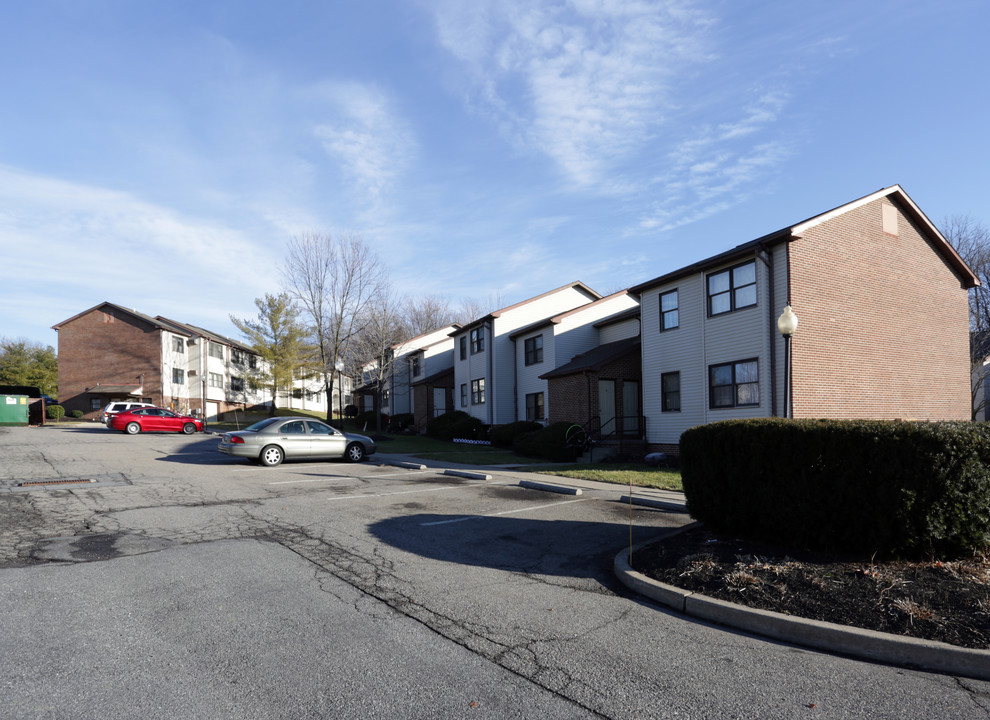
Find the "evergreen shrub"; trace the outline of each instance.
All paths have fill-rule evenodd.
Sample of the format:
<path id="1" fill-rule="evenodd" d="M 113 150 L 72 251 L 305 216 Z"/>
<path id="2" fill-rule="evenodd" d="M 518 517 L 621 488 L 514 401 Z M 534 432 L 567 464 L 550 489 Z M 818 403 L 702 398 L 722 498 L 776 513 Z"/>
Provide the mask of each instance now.
<path id="1" fill-rule="evenodd" d="M 680 448 L 683 485 L 689 514 L 716 532 L 772 542 L 803 549 L 876 554 L 888 557 L 961 556 L 990 549 L 990 425 L 965 422 L 921 422 L 758 419 L 719 422 L 688 429 L 681 437 Z"/>
<path id="2" fill-rule="evenodd" d="M 482 428 L 482 422 L 465 412 L 456 410 L 445 413 L 430 420 L 427 425 L 427 436 L 449 441 L 454 438 L 465 439 L 478 439 Z"/>
<path id="3" fill-rule="evenodd" d="M 541 458 L 556 462 L 573 462 L 581 451 L 566 444 L 566 431 L 573 424 L 569 422 L 558 422 L 531 432 L 517 435 L 513 443 L 513 451 L 526 457 Z"/>
<path id="4" fill-rule="evenodd" d="M 516 437 L 522 434 L 539 430 L 543 427 L 541 424 L 533 421 L 518 421 L 508 424 L 494 427 L 491 432 L 491 436 L 493 445 L 504 448 L 512 448 Z"/>

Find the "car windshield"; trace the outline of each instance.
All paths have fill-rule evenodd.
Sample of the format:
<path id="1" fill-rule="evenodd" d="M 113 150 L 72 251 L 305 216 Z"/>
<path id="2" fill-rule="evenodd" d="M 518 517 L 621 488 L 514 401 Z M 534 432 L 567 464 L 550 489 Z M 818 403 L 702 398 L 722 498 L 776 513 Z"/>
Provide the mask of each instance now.
<path id="1" fill-rule="evenodd" d="M 267 427 L 272 424 L 281 420 L 281 418 L 277 417 L 270 417 L 257 422 L 247 427 L 245 431 L 252 431 L 256 432 L 261 430 Z"/>

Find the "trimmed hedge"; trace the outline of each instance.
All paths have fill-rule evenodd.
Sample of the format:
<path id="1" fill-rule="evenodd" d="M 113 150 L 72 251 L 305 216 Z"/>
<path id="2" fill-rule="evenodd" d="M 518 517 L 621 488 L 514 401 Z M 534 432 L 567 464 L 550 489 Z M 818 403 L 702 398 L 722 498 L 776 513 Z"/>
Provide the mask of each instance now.
<path id="1" fill-rule="evenodd" d="M 483 424 L 480 420 L 462 411 L 449 411 L 430 420 L 427 425 L 427 436 L 449 441 L 454 438 L 469 439 L 479 439 Z"/>
<path id="2" fill-rule="evenodd" d="M 491 433 L 493 445 L 504 448 L 512 448 L 516 437 L 522 434 L 539 430 L 544 426 L 538 422 L 530 421 L 518 421 L 509 424 L 493 427 Z"/>
<path id="3" fill-rule="evenodd" d="M 45 409 L 46 414 L 49 419 L 59 421 L 65 414 L 65 410 L 63 406 L 55 404 L 53 405 L 48 405 Z"/>
<path id="4" fill-rule="evenodd" d="M 683 485 L 690 514 L 714 531 L 805 549 L 917 557 L 933 554 L 958 557 L 990 548 L 990 425 L 965 422 L 916 423 L 912 422 L 759 419 L 718 422 L 689 429 L 682 435 L 680 445 Z"/>
<path id="5" fill-rule="evenodd" d="M 566 431 L 573 424 L 569 422 L 559 422 L 532 432 L 526 433 L 516 436 L 513 445 L 514 452 L 527 457 L 543 458 L 556 462 L 570 462 L 576 459 L 580 453 L 579 449 L 566 445 Z"/>

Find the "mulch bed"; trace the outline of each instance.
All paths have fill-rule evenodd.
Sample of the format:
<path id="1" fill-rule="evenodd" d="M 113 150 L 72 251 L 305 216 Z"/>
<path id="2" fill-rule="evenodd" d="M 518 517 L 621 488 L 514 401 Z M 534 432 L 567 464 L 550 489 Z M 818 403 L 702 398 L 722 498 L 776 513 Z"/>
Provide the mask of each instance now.
<path id="1" fill-rule="evenodd" d="M 795 552 L 771 545 L 718 537 L 699 526 L 635 551 L 631 566 L 640 573 L 670 585 L 734 603 L 800 617 L 941 642 L 969 648 L 990 649 L 990 553 L 967 560 L 914 562 L 898 561 L 879 562 L 871 558 L 837 557 L 821 554 Z"/>

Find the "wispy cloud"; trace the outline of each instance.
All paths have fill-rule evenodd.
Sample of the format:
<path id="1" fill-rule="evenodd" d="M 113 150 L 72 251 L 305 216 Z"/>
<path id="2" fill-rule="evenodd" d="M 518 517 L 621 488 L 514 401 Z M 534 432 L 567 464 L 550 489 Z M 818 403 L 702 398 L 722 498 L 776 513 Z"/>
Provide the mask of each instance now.
<path id="1" fill-rule="evenodd" d="M 671 90 L 673 80 L 686 68 L 709 56 L 704 33 L 712 20 L 686 2 L 575 0 L 534 4 L 524 0 L 480 0 L 469 5 L 452 0 L 444 0 L 434 8 L 440 43 L 465 64 L 472 80 L 472 96 L 517 142 L 550 155 L 573 182 L 585 186 L 601 181 L 605 170 L 633 153 L 654 133 L 676 100 Z"/>
<path id="2" fill-rule="evenodd" d="M 374 199 L 379 198 L 406 168 L 414 152 L 414 144 L 411 134 L 392 110 L 387 96 L 377 89 L 356 83 L 328 84 L 314 89 L 327 103 L 331 117 L 315 126 L 313 132 L 331 158 L 338 162 L 345 177 Z"/>
<path id="3" fill-rule="evenodd" d="M 665 172 L 650 183 L 660 198 L 639 222 L 640 229 L 662 231 L 672 229 L 712 216 L 744 201 L 793 152 L 789 142 L 769 132 L 777 123 L 789 100 L 787 93 L 781 90 L 761 94 L 744 109 L 738 118 L 711 125 L 702 126 L 670 152 Z"/>
<path id="4" fill-rule="evenodd" d="M 279 249 L 251 243 L 239 229 L 181 214 L 117 190 L 84 185 L 0 166 L 0 204 L 8 209 L 0 215 L 0 248 L 31 247 L 33 251 L 13 253 L 6 268 L 12 283 L 6 288 L 8 296 L 31 295 L 39 283 L 74 296 L 87 295 L 96 303 L 105 300 L 127 303 L 129 297 L 154 298 L 160 307 L 137 308 L 153 314 L 166 311 L 183 317 L 226 326 L 228 313 L 251 305 L 252 298 L 274 285 L 269 269 L 278 262 Z M 47 316 L 38 320 L 37 326 L 45 327 L 65 318 Z M 66 317 L 83 309 L 76 304 L 60 311 Z"/>

